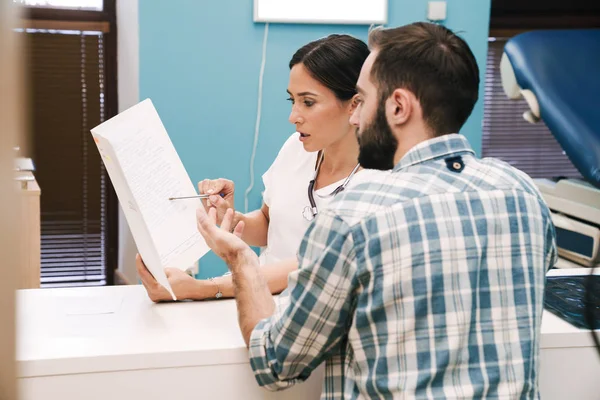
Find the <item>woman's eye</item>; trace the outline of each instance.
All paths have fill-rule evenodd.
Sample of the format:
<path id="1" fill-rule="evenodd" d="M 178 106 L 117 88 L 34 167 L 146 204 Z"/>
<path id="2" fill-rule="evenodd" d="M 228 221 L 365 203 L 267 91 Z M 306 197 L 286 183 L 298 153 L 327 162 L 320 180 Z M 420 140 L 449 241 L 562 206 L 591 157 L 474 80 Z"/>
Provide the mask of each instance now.
<path id="1" fill-rule="evenodd" d="M 314 102 L 312 101 L 307 100 L 303 102 L 305 103 L 304 104 L 308 107 L 310 107 L 314 105 Z"/>
<path id="2" fill-rule="evenodd" d="M 290 96 L 290 98 L 285 99 L 293 104 L 294 104 L 294 98 L 293 100 Z"/>

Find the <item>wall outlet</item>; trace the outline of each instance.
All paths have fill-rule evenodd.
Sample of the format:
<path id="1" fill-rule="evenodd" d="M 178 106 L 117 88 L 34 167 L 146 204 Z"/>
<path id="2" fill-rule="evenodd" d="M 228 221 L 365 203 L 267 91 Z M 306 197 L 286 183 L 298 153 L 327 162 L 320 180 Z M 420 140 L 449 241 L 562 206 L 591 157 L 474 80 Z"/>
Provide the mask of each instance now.
<path id="1" fill-rule="evenodd" d="M 447 1 L 430 1 L 428 4 L 428 14 L 427 18 L 431 21 L 442 21 L 446 19 L 447 7 Z"/>

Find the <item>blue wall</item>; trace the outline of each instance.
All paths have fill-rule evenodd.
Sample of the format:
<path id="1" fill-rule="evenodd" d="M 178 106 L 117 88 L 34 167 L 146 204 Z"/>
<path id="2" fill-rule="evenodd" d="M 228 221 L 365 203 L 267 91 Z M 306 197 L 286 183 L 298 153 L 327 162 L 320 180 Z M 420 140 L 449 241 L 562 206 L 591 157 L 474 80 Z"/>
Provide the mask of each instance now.
<path id="1" fill-rule="evenodd" d="M 152 99 L 193 182 L 208 178 L 227 177 L 236 183 L 236 209 L 244 210 L 244 192 L 250 183 L 249 167 L 257 108 L 258 79 L 260 67 L 264 25 L 252 22 L 253 0 L 222 0 L 209 2 L 194 0 L 169 0 L 168 4 L 163 1 L 139 1 L 140 42 L 140 99 Z M 263 186 L 260 177 L 273 160 L 281 146 L 294 129 L 287 120 L 290 108 L 287 98 L 288 62 L 294 52 L 308 42 L 332 33 L 349 33 L 366 41 L 368 26 L 273 24 L 269 28 L 269 33 L 263 91 L 263 103 L 260 136 L 255 166 L 255 184 L 250 196 L 249 209 L 260 208 Z M 489 24 L 490 0 L 449 0 L 446 26 L 458 32 L 468 41 L 479 63 L 482 82 L 484 77 Z M 390 0 L 388 26 L 397 26 L 425 19 L 428 0 Z M 483 106 L 481 100 L 462 131 L 470 140 L 476 151 L 480 152 Z M 201 259 L 199 277 L 214 276 L 227 270 L 224 264 L 212 253 Z M 480 98 L 484 98 L 482 85 Z"/>

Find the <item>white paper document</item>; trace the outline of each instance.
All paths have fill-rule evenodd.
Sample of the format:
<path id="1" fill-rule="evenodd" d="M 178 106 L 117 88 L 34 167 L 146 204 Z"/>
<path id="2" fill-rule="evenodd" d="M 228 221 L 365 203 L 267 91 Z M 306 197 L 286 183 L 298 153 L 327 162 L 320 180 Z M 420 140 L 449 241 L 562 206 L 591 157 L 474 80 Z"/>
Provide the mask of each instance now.
<path id="1" fill-rule="evenodd" d="M 171 201 L 169 197 L 192 196 L 196 195 L 196 191 L 150 99 L 147 99 L 92 129 L 91 131 L 116 192 L 142 259 L 157 281 L 167 289 L 175 299 L 164 271 L 165 266 L 187 270 L 200 258 L 210 250 L 197 230 L 196 219 L 196 209 L 201 206 L 200 199 L 191 199 Z"/>

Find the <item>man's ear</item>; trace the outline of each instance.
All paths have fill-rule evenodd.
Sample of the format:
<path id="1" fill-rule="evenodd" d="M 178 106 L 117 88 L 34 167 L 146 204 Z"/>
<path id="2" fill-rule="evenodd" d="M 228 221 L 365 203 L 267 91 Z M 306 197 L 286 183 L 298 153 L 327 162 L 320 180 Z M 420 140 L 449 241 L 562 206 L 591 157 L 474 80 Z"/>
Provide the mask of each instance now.
<path id="1" fill-rule="evenodd" d="M 397 88 L 399 89 L 394 90 L 390 96 L 386 101 L 386 116 L 390 124 L 396 126 L 405 124 L 411 117 L 413 110 L 413 104 L 412 100 L 414 96 L 411 92 L 405 89 Z"/>

